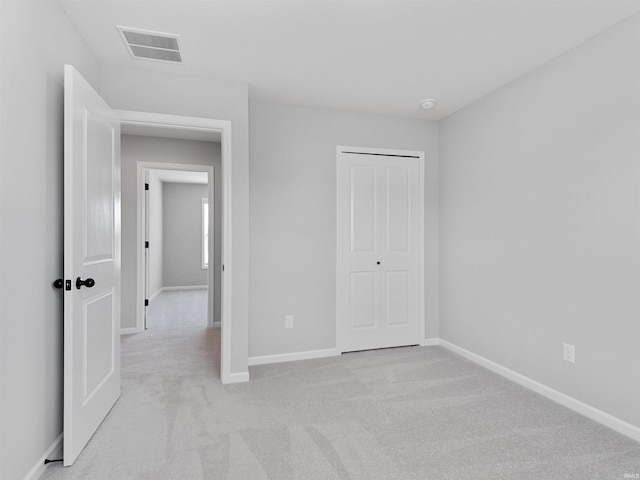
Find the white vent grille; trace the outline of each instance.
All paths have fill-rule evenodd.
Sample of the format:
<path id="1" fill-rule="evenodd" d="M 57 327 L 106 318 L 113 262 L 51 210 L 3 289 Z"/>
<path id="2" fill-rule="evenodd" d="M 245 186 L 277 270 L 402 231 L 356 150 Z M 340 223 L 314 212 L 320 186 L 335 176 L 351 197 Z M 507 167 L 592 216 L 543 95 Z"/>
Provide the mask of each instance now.
<path id="1" fill-rule="evenodd" d="M 182 58 L 179 50 L 178 39 L 178 35 L 135 29 L 127 27 L 116 26 L 131 56 L 138 59 L 177 63 L 182 63 Z"/>

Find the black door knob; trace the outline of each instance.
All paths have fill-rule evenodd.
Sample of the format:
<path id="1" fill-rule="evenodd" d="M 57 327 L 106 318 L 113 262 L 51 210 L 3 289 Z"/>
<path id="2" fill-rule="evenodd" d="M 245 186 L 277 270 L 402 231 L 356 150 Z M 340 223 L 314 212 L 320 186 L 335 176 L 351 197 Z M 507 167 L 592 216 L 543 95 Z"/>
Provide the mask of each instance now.
<path id="1" fill-rule="evenodd" d="M 58 279 L 53 282 L 53 286 L 57 289 L 59 289 L 63 288 L 64 284 L 64 283 L 63 279 Z"/>
<path id="2" fill-rule="evenodd" d="M 87 278 L 86 280 L 82 280 L 81 277 L 77 277 L 76 284 L 76 288 L 79 289 L 83 286 L 90 288 L 94 286 L 95 284 L 95 280 L 91 278 Z"/>

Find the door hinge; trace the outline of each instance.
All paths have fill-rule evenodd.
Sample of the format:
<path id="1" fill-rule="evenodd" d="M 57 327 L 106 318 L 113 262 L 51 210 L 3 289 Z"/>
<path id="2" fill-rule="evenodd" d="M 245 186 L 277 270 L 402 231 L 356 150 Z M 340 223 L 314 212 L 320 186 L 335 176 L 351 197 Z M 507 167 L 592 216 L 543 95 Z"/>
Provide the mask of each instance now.
<path id="1" fill-rule="evenodd" d="M 145 241 L 145 248 L 149 248 L 149 241 Z"/>
<path id="2" fill-rule="evenodd" d="M 149 300 L 147 299 L 145 299 L 145 307 L 149 306 Z"/>
<path id="3" fill-rule="evenodd" d="M 149 189 L 149 184 L 147 183 L 145 183 L 145 190 L 148 191 Z"/>

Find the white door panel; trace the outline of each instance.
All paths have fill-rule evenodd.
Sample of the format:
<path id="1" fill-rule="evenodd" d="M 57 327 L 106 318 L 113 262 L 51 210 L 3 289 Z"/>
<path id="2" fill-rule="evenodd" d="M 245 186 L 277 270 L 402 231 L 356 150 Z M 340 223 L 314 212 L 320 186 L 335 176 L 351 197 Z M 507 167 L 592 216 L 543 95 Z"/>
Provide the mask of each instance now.
<path id="1" fill-rule="evenodd" d="M 386 271 L 385 274 L 384 293 L 386 325 L 409 325 L 411 318 L 410 297 L 412 296 L 410 291 L 411 281 L 409 271 Z"/>
<path id="2" fill-rule="evenodd" d="M 96 262 L 105 261 L 109 262 L 115 260 L 114 243 L 114 199 L 113 172 L 115 160 L 114 153 L 116 140 L 114 126 L 105 119 L 85 108 L 83 122 L 82 143 L 85 149 L 82 155 L 82 169 L 84 174 L 78 189 L 84 195 L 84 239 L 85 255 L 82 263 L 86 265 Z"/>
<path id="3" fill-rule="evenodd" d="M 115 114 L 73 67 L 65 65 L 65 139 L 64 262 L 65 280 L 71 280 L 70 289 L 64 288 L 64 437 L 63 449 L 64 465 L 69 466 L 73 463 L 120 395 L 120 176 L 120 132 L 119 121 Z M 86 283 L 76 285 L 78 278 Z"/>
<path id="4" fill-rule="evenodd" d="M 420 343 L 421 282 L 422 208 L 421 156 L 401 156 L 339 152 L 337 166 L 338 246 L 337 313 L 338 347 L 339 351 L 348 351 L 416 344 Z"/>
<path id="5" fill-rule="evenodd" d="M 376 272 L 352 272 L 350 276 L 350 297 L 351 301 L 350 306 L 350 329 L 375 328 L 376 298 Z"/>
<path id="6" fill-rule="evenodd" d="M 377 218 L 376 205 L 376 172 L 374 168 L 367 166 L 353 166 L 350 171 L 351 189 L 351 215 L 354 220 L 351 224 L 351 249 L 352 253 L 375 253 L 377 248 L 376 241 Z"/>
<path id="7" fill-rule="evenodd" d="M 410 170 L 407 168 L 386 168 L 386 187 L 385 191 L 386 195 L 385 225 L 386 239 L 385 245 L 388 252 L 407 252 L 410 246 L 411 224 L 410 196 L 412 187 L 410 183 Z"/>
<path id="8" fill-rule="evenodd" d="M 111 324 L 111 320 L 113 316 L 113 306 L 114 296 L 111 290 L 85 300 L 83 307 L 83 318 L 85 334 L 84 348 L 86 353 L 85 358 L 83 385 L 83 406 L 98 392 L 100 386 L 109 379 L 114 372 L 115 360 L 112 354 L 114 350 L 113 344 L 116 340 Z"/>

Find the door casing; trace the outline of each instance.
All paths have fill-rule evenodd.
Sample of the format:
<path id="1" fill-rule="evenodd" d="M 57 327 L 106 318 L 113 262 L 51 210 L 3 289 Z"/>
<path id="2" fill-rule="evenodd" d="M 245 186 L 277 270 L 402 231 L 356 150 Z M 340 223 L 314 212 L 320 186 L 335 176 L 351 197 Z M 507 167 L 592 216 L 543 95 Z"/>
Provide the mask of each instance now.
<path id="1" fill-rule="evenodd" d="M 419 164 L 419 176 L 418 225 L 419 236 L 418 245 L 419 256 L 418 279 L 418 289 L 419 293 L 418 306 L 419 338 L 415 340 L 418 345 L 423 344 L 425 336 L 425 321 L 424 260 L 424 201 L 425 197 L 424 188 L 424 176 L 425 172 L 424 157 L 424 152 L 418 151 L 345 146 L 338 145 L 336 157 L 336 300 L 340 297 L 341 293 L 346 286 L 340 275 L 341 269 L 341 258 L 339 254 L 339 240 L 344 233 L 339 220 L 341 206 L 338 201 L 338 189 L 340 170 L 338 166 L 342 159 L 343 153 L 356 153 L 366 155 L 375 155 L 409 157 L 417 157 Z M 339 354 L 345 351 L 343 328 L 344 323 L 339 306 L 339 302 L 336 302 L 336 349 Z"/>
<path id="2" fill-rule="evenodd" d="M 151 299 L 148 295 L 148 274 L 149 262 L 146 258 L 144 245 L 148 235 L 148 192 L 145 188 L 145 183 L 148 183 L 148 175 L 150 170 L 165 170 L 199 172 L 204 172 L 208 174 L 207 192 L 208 198 L 212 199 L 213 206 L 215 178 L 214 167 L 205 165 L 164 163 L 156 162 L 137 162 L 137 180 L 136 185 L 137 197 L 137 257 L 142 259 L 144 263 L 141 275 L 137 275 L 137 290 L 143 292 L 137 304 L 135 332 L 143 332 L 146 328 L 144 299 Z M 207 328 L 214 328 L 214 312 L 211 307 L 214 297 L 215 281 L 213 264 L 207 270 Z M 214 223 L 214 209 L 209 208 L 209 225 L 212 230 Z M 213 252 L 214 235 L 210 235 L 210 251 Z"/>
<path id="3" fill-rule="evenodd" d="M 233 327 L 232 322 L 232 278 L 233 273 L 232 262 L 232 157 L 231 145 L 232 135 L 232 121 L 196 117 L 192 117 L 123 110 L 116 110 L 122 124 L 129 125 L 140 125 L 150 127 L 159 127 L 198 131 L 220 132 L 221 136 L 222 198 L 222 262 L 223 270 L 221 286 L 221 300 L 222 304 L 221 315 L 221 341 L 220 378 L 222 383 L 233 383 L 237 381 L 231 373 L 231 336 Z M 144 267 L 144 230 L 138 222 L 137 241 L 137 274 L 139 279 L 145 274 Z M 136 328 L 142 332 L 144 328 L 144 303 L 139 301 L 136 316 Z M 144 300 L 144 291 L 142 283 L 138 281 L 137 298 Z M 144 209 L 144 199 L 138 194 L 138 216 Z M 212 294 L 213 283 L 212 279 L 213 269 L 209 270 L 209 294 Z M 144 176 L 138 175 L 138 187 L 144 184 Z M 209 191 L 212 195 L 213 187 L 212 176 L 209 179 Z M 167 168 L 165 164 L 160 168 Z"/>

